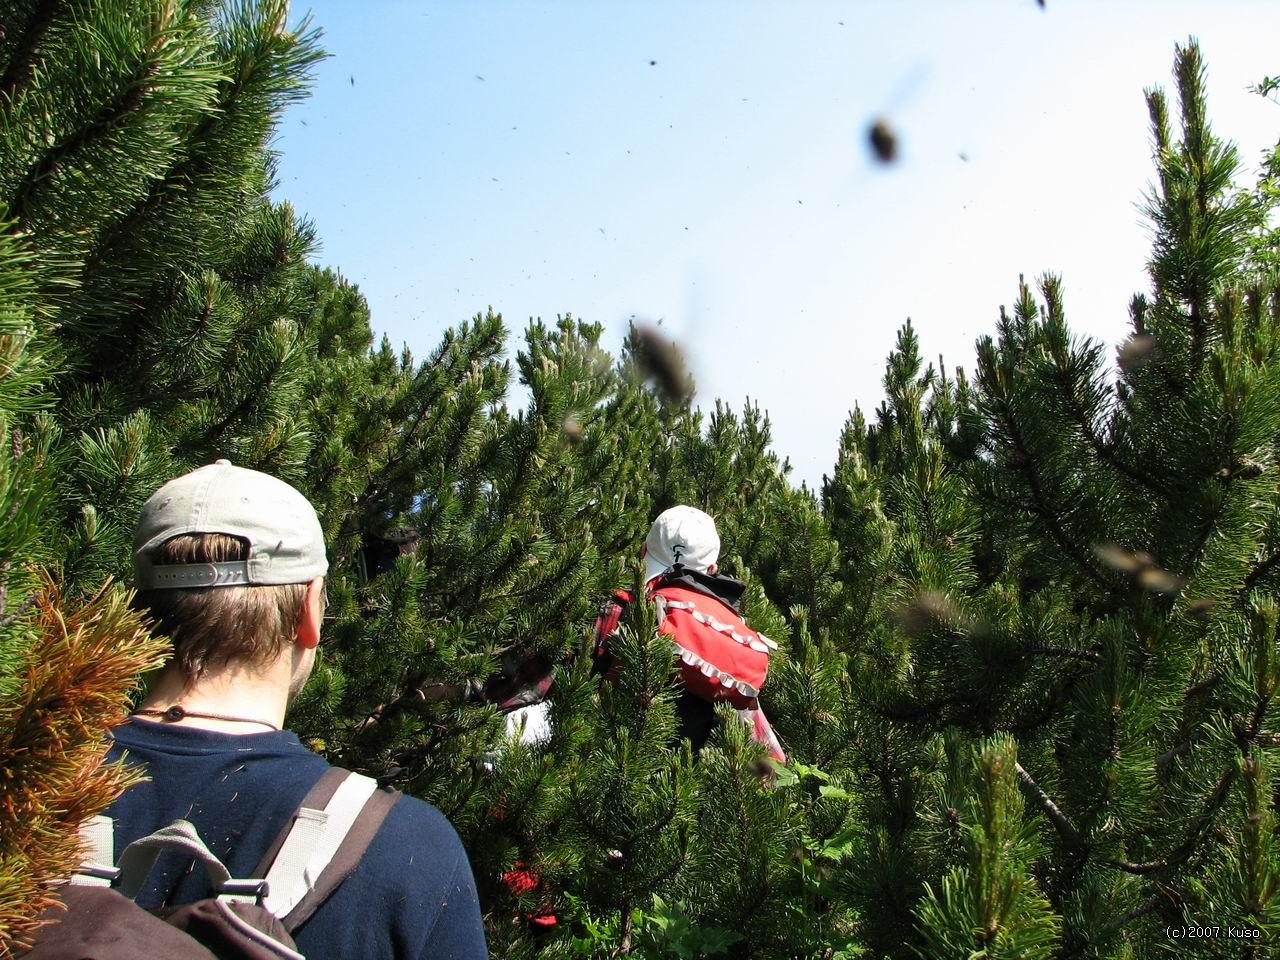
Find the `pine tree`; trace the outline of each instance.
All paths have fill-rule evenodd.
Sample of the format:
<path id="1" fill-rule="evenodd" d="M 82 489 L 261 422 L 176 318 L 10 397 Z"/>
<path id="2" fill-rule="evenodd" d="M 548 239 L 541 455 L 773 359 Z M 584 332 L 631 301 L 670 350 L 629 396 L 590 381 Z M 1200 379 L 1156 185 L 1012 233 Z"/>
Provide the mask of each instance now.
<path id="1" fill-rule="evenodd" d="M 0 199 L 7 217 L 0 242 L 6 363 L 0 390 L 6 533 L 0 552 L 0 689 L 6 690 L 1 755 L 6 815 L 0 843 L 0 951 L 20 940 L 78 859 L 77 823 L 94 814 L 127 782 L 119 770 L 99 768 L 105 729 L 121 718 L 139 672 L 155 663 L 159 650 L 106 579 L 127 573 L 132 526 L 142 499 L 177 471 L 222 454 L 298 476 L 309 448 L 301 381 L 310 344 L 301 334 L 310 228 L 266 199 L 270 161 L 265 139 L 317 56 L 312 34 L 286 30 L 283 3 L 157 2 L 80 5 L 11 2 L 0 13 L 0 113 Z"/>
<path id="2" fill-rule="evenodd" d="M 1214 138 L 1205 118 L 1203 65 L 1194 42 L 1174 59 L 1183 131 L 1174 142 L 1162 92 L 1148 91 L 1159 177 L 1148 206 L 1155 228 L 1151 296 L 1134 298 L 1133 337 L 1122 346 L 1113 382 L 1102 345 L 1070 335 L 1059 278 L 1021 286 L 1011 313 L 1002 312 L 995 337 L 980 340 L 974 381 L 921 370 L 913 335 L 906 331 L 889 366 L 887 402 L 874 429 L 851 423 L 835 479 L 826 486 L 834 531 L 888 559 L 869 573 L 879 585 L 880 615 L 854 615 L 863 635 L 854 647 L 857 728 L 881 750 L 867 758 L 881 786 L 868 826 L 869 869 L 855 889 L 869 945 L 898 955 L 1089 956 L 1145 955 L 1162 950 L 1167 925 L 1202 925 L 1209 915 L 1269 923 L 1274 854 L 1258 791 L 1269 776 L 1276 646 L 1271 585 L 1275 506 L 1274 280 L 1248 252 L 1258 193 L 1235 189 L 1235 150 Z M 1176 944 L 1187 955 L 1261 955 L 1257 944 L 1187 940 Z"/>
<path id="3" fill-rule="evenodd" d="M 437 803 L 463 835 L 479 882 L 493 956 L 812 958 L 1149 956 L 1165 950 L 1164 927 L 1214 921 L 1260 932 L 1257 940 L 1178 942 L 1187 955 L 1261 957 L 1280 929 L 1275 833 L 1280 533 L 1275 445 L 1280 431 L 1280 288 L 1276 287 L 1274 155 L 1253 187 L 1237 188 L 1238 158 L 1206 122 L 1203 67 L 1194 42 L 1174 58 L 1181 128 L 1175 139 L 1164 93 L 1148 91 L 1158 178 L 1147 204 L 1154 231 L 1150 291 L 1130 304 L 1133 332 L 1110 369 L 1105 347 L 1071 334 L 1059 278 L 1021 284 L 969 375 L 928 364 L 909 322 L 888 361 L 883 406 L 850 415 L 822 490 L 794 489 L 758 404 L 697 411 L 680 353 L 653 330 L 633 328 L 616 360 L 601 348 L 602 327 L 569 317 L 530 323 L 509 362 L 504 321 L 491 312 L 452 327 L 423 359 L 372 338 L 367 303 L 340 274 L 307 263 L 316 241 L 307 220 L 271 200 L 270 130 L 321 54 L 306 23 L 288 26 L 284 0 L 107 0 L 91 6 L 12 2 L 0 10 L 0 203 L 0 363 L 0 803 L 19 814 L 0 823 L 0 938 L 22 937 L 76 859 L 75 828 L 125 783 L 95 764 L 103 730 L 122 715 L 130 686 L 158 652 L 107 579 L 127 574 L 130 531 L 143 498 L 170 476 L 220 456 L 294 481 L 317 505 L 331 553 L 330 610 L 319 667 L 288 722 L 327 757 Z M 725 572 L 747 581 L 746 619 L 780 643 L 761 699 L 791 758 L 776 766 L 729 711 L 698 755 L 674 740 L 672 659 L 649 604 L 630 603 L 616 645 L 625 667 L 613 685 L 591 674 L 592 617 L 615 587 L 637 588 L 637 550 L 654 515 L 681 501 L 717 516 Z M 555 667 L 549 739 L 528 744 L 510 736 L 494 708 L 431 692 L 485 680 L 506 658 L 538 655 Z M 523 410 L 506 406 L 513 379 L 529 395 Z"/>
<path id="4" fill-rule="evenodd" d="M 53 499 L 57 475 L 51 466 L 49 431 L 31 428 L 45 422 L 54 398 L 48 389 L 48 345 L 37 335 L 45 304 L 35 293 L 33 280 L 40 263 L 19 239 L 0 233 L 0 356 L 5 370 L 0 385 L 0 704 L 0 879 L 0 956 L 28 941 L 42 911 L 53 903 L 52 889 L 79 861 L 78 827 L 132 780 L 119 768 L 101 766 L 101 743 L 107 727 L 120 719 L 135 675 L 157 663 L 163 645 L 148 635 L 119 589 L 108 585 L 86 603 L 65 602 L 40 565 L 51 563 L 48 508 Z"/>

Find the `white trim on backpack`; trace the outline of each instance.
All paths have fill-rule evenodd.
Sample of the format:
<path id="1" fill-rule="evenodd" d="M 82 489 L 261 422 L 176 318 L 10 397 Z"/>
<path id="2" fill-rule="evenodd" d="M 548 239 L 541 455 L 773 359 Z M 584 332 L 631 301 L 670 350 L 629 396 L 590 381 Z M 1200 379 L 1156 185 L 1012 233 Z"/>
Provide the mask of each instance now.
<path id="1" fill-rule="evenodd" d="M 759 697 L 759 690 L 745 682 L 734 677 L 727 672 L 721 670 L 692 651 L 682 646 L 673 640 L 672 645 L 675 652 L 683 662 L 699 670 L 704 676 L 714 679 L 723 687 L 736 689 L 742 695 L 751 698 Z"/>

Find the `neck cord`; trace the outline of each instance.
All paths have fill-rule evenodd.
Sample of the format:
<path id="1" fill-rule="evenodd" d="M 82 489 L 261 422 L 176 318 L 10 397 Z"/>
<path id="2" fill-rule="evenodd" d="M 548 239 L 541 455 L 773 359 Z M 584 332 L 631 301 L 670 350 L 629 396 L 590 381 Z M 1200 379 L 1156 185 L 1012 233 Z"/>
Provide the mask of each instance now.
<path id="1" fill-rule="evenodd" d="M 188 717 L 223 721 L 228 722 L 249 723 L 263 725 L 274 731 L 279 731 L 281 727 L 264 720 L 190 711 L 179 705 L 175 704 L 165 709 L 140 709 L 133 711 L 134 715 L 159 717 L 166 722 L 178 722 Z"/>

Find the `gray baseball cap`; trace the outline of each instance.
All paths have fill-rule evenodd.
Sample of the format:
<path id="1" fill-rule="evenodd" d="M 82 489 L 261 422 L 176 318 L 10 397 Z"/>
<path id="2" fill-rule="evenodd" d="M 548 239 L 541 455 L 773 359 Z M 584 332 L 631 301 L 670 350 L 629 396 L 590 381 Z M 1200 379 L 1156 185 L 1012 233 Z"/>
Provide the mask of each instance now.
<path id="1" fill-rule="evenodd" d="M 304 583 L 326 574 L 328 567 L 322 530 L 312 504 L 292 486 L 267 474 L 235 466 L 223 458 L 166 483 L 149 498 L 142 510 L 134 538 L 135 585 L 139 590 L 202 587 Z M 249 559 L 236 562 L 159 565 L 152 561 L 161 546 L 174 536 L 192 533 L 221 533 L 245 539 L 249 545 Z"/>

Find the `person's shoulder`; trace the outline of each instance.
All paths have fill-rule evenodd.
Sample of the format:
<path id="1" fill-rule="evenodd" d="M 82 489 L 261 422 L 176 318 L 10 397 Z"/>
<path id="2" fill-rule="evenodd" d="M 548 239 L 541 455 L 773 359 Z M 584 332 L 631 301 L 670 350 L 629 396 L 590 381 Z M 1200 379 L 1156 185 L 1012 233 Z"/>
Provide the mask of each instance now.
<path id="1" fill-rule="evenodd" d="M 287 729 L 236 734 L 162 722 L 132 716 L 109 731 L 109 749 L 117 754 L 126 750 L 135 754 L 192 757 L 214 757 L 230 754 L 252 755 L 255 759 L 283 757 L 295 762 L 302 758 L 320 770 L 327 765 L 322 757 L 302 744 L 296 734 Z"/>
<path id="2" fill-rule="evenodd" d="M 369 917 L 387 913 L 386 921 L 398 941 L 423 945 L 413 956 L 430 956 L 440 951 L 469 960 L 486 956 L 478 898 L 469 859 L 455 828 L 438 808 L 418 798 L 401 795 L 378 831 L 359 867 L 347 884 L 361 901 L 347 903 L 358 914 Z"/>
<path id="3" fill-rule="evenodd" d="M 369 851 L 375 862 L 382 862 L 385 876 L 400 877 L 405 882 L 417 887 L 447 885 L 461 866 L 469 866 L 469 860 L 456 829 L 439 809 L 426 801 L 407 795 L 400 795 L 378 832 Z"/>
<path id="4" fill-rule="evenodd" d="M 427 801 L 402 793 L 387 818 L 388 826 L 410 828 L 434 839 L 456 841 L 460 844 L 456 831 L 445 815 L 435 806 Z"/>

